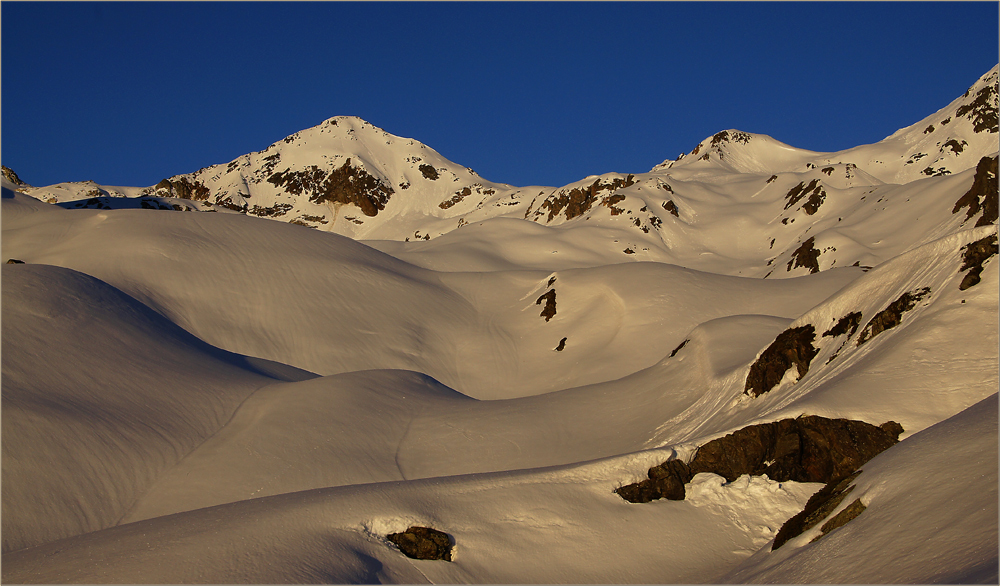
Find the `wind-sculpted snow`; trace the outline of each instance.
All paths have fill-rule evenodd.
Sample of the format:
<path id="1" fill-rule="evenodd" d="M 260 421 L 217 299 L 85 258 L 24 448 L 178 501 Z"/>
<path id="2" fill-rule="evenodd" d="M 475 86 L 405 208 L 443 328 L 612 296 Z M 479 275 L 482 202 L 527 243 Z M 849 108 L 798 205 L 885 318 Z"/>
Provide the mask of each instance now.
<path id="1" fill-rule="evenodd" d="M 231 351 L 286 363 L 323 375 L 378 368 L 417 370 L 473 397 L 488 399 L 519 397 L 618 378 L 657 362 L 702 320 L 743 313 L 797 316 L 863 273 L 857 269 L 829 271 L 805 284 L 714 275 L 662 264 L 628 264 L 558 272 L 558 310 L 542 320 L 536 300 L 550 289 L 546 285 L 553 272 L 439 273 L 415 267 L 346 238 L 289 225 L 230 214 L 189 214 L 127 210 L 56 210 L 7 224 L 4 235 L 4 253 L 31 263 L 57 264 L 92 274 L 144 302 L 203 340 Z M 553 350 L 565 336 L 574 342 L 557 355 Z M 638 347 L 634 341 L 641 334 L 646 342 Z"/>
<path id="2" fill-rule="evenodd" d="M 284 366 L 274 370 L 203 343 L 132 298 L 101 281 L 69 269 L 28 264 L 3 266 L 3 475 L 7 480 L 3 492 L 3 551 L 10 551 L 114 525 L 161 474 L 223 425 L 236 408 L 256 388 L 282 380 L 312 376 Z"/>
<path id="3" fill-rule="evenodd" d="M 251 154 L 142 188 L 73 183 L 34 188 L 4 168 L 2 201 L 3 291 L 3 582 L 422 583 L 711 583 L 735 581 L 876 582 L 997 581 L 997 298 L 995 68 L 953 104 L 878 143 L 835 153 L 805 152 L 761 134 L 727 130 L 705 139 L 689 154 L 644 173 L 604 172 L 558 188 L 492 183 L 412 139 L 396 137 L 357 118 L 337 116 Z M 728 446 L 741 432 L 830 420 L 899 423 L 885 430 L 903 440 L 866 463 L 832 501 L 817 497 L 772 552 L 780 528 L 806 506 L 828 476 L 785 474 L 808 455 L 786 438 L 755 455 L 749 468 L 700 468 L 657 489 L 672 499 L 630 504 L 614 493 L 692 460 L 701 446 L 725 463 L 740 455 Z M 447 537 L 449 560 L 407 558 L 397 543 L 410 528 L 434 528 L 438 558 Z"/>

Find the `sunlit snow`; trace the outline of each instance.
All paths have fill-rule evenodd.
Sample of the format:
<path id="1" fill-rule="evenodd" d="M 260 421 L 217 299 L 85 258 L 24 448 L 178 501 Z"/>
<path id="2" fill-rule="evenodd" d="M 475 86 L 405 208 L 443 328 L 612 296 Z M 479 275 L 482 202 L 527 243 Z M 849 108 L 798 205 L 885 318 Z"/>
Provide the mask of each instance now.
<path id="1" fill-rule="evenodd" d="M 982 94 L 996 121 L 997 67 L 945 108 L 881 141 L 836 153 L 805 152 L 764 135 L 725 130 L 646 173 L 608 173 L 561 187 L 516 187 L 482 178 L 416 141 L 392 135 L 356 117 L 335 117 L 255 153 L 167 180 L 157 187 L 104 187 L 90 182 L 38 187 L 2 182 L 2 577 L 5 583 L 997 583 L 998 274 L 995 254 L 981 261 L 981 281 L 962 290 L 968 248 L 997 246 L 995 177 L 980 170 L 999 150 L 995 124 L 985 130 L 971 105 Z M 817 541 L 818 525 L 771 552 L 777 531 L 824 485 L 744 475 L 695 474 L 683 500 L 623 501 L 614 491 L 668 459 L 690 461 L 699 446 L 750 425 L 809 415 L 903 425 L 902 441 L 863 465 L 851 494 L 830 516 L 857 498 L 867 509 Z M 751 366 L 784 330 L 811 325 L 816 330 L 808 373 L 790 367 L 760 397 L 743 393 Z M 422 525 L 446 532 L 455 541 L 452 561 L 408 559 L 386 536 Z M 921 292 L 897 319 L 880 318 L 877 335 L 859 341 L 872 319 L 911 292 Z M 970 217 L 958 201 L 976 185 L 994 181 Z M 369 194 L 332 185 L 340 180 L 377 186 Z M 859 312 L 850 333 L 835 333 L 844 319 Z"/>

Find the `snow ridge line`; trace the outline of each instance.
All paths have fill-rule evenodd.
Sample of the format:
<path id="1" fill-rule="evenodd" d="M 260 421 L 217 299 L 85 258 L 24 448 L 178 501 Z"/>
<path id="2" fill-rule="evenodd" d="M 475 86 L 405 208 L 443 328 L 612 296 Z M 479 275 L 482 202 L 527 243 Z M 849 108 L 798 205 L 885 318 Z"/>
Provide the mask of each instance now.
<path id="1" fill-rule="evenodd" d="M 228 419 L 211 433 L 205 436 L 200 442 L 172 464 L 158 474 L 156 480 L 132 500 L 129 506 L 121 516 L 111 527 L 119 526 L 130 515 L 134 512 L 139 502 L 162 482 L 163 478 L 167 476 L 170 471 L 176 468 L 229 425 L 250 398 L 260 391 L 285 382 L 274 378 L 275 382 L 263 384 L 248 393 L 233 409 Z"/>

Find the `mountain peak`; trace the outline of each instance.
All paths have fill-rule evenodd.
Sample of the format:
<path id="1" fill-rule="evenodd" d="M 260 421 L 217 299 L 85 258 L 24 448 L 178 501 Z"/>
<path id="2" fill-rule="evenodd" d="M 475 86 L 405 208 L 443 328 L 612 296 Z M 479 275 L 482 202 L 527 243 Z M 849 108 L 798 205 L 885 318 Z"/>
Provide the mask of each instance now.
<path id="1" fill-rule="evenodd" d="M 721 169 L 738 173 L 774 173 L 801 169 L 807 162 L 821 154 L 815 152 L 793 147 L 764 134 L 751 133 L 735 129 L 728 129 L 719 132 L 701 141 L 690 153 L 682 155 L 675 161 L 667 160 L 653 168 L 652 173 L 677 167 L 706 168 Z"/>

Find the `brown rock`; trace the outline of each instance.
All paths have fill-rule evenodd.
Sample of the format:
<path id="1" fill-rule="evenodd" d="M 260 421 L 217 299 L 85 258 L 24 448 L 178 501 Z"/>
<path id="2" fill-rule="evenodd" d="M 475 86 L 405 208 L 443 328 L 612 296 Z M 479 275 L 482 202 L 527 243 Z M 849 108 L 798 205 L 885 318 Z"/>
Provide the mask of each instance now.
<path id="1" fill-rule="evenodd" d="M 545 305 L 540 315 L 547 322 L 556 314 L 556 293 L 554 289 L 550 289 L 549 291 L 539 297 L 536 301 L 536 305 L 540 305 L 544 299 Z"/>
<path id="2" fill-rule="evenodd" d="M 890 431 L 864 422 L 844 419 L 832 419 L 816 416 L 805 416 L 797 418 L 750 426 L 701 446 L 689 465 L 691 473 L 710 472 L 719 474 L 731 482 L 743 474 L 758 475 L 766 474 L 770 479 L 778 481 L 828 482 L 848 475 L 876 455 L 898 442 Z"/>
<path id="3" fill-rule="evenodd" d="M 974 226 L 983 226 L 997 223 L 998 217 L 998 172 L 998 157 L 984 157 L 978 162 L 972 186 L 956 203 L 952 211 L 953 215 L 963 208 L 968 208 L 966 222 L 982 210 L 982 215 Z"/>
<path id="4" fill-rule="evenodd" d="M 789 329 L 781 333 L 770 346 L 761 353 L 760 357 L 752 364 L 746 380 L 744 393 L 756 397 L 770 390 L 779 383 L 789 368 L 796 366 L 800 378 L 808 372 L 809 364 L 819 351 L 811 345 L 816 336 L 814 326 L 807 325 Z"/>
<path id="5" fill-rule="evenodd" d="M 864 328 L 858 338 L 857 347 L 884 331 L 898 326 L 901 322 L 903 314 L 915 307 L 916 303 L 931 292 L 929 287 L 906 292 L 873 317 Z"/>
<path id="6" fill-rule="evenodd" d="M 964 247 L 963 262 L 959 272 L 969 270 L 969 272 L 963 279 L 959 287 L 960 290 L 965 290 L 979 283 L 981 279 L 981 275 L 985 261 L 998 253 L 998 237 L 996 233 L 969 244 Z"/>
<path id="7" fill-rule="evenodd" d="M 646 480 L 620 487 L 613 491 L 627 501 L 634 503 L 644 503 L 663 498 L 670 500 L 683 500 L 685 496 L 685 489 L 684 485 L 690 481 L 693 475 L 686 464 L 679 460 L 669 460 L 648 470 Z"/>
<path id="8" fill-rule="evenodd" d="M 428 527 L 413 526 L 402 532 L 387 535 L 387 539 L 396 545 L 404 555 L 413 559 L 430 560 L 439 560 L 452 561 L 453 541 L 447 533 Z"/>

